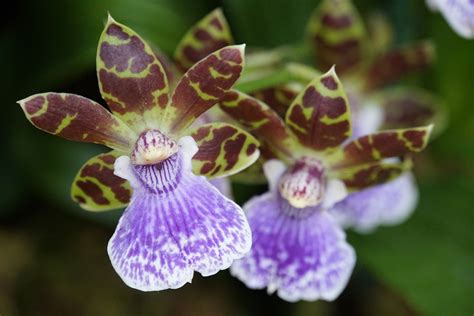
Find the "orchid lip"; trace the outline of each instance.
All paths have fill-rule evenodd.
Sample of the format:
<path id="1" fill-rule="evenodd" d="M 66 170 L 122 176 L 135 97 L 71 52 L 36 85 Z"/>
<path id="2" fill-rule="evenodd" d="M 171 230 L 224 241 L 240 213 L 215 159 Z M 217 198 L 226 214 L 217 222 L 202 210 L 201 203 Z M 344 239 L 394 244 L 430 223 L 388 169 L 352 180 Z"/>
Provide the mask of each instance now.
<path id="1" fill-rule="evenodd" d="M 135 147 L 131 155 L 131 160 L 134 165 L 153 165 L 162 162 L 178 152 L 178 146 L 176 142 L 160 131 L 155 129 L 154 129 L 143 132 L 136 142 Z"/>

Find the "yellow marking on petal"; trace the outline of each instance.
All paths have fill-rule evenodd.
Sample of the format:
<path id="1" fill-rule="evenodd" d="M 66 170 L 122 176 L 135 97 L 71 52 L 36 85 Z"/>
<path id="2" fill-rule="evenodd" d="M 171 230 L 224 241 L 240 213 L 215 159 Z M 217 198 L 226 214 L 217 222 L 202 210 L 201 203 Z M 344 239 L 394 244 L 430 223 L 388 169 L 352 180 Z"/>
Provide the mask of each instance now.
<path id="1" fill-rule="evenodd" d="M 36 111 L 37 112 L 31 115 L 29 114 L 25 111 L 25 112 L 30 119 L 41 116 L 42 115 L 46 113 L 47 113 L 48 109 L 48 103 L 49 103 L 46 97 L 42 97 L 44 98 L 44 101 L 42 105 L 40 110 Z"/>
<path id="2" fill-rule="evenodd" d="M 54 133 L 54 134 L 58 134 L 65 128 L 70 125 L 71 122 L 77 117 L 78 113 L 73 114 L 75 115 L 69 115 L 69 114 L 64 117 Z"/>
<path id="3" fill-rule="evenodd" d="M 207 101 L 208 100 L 216 100 L 219 99 L 202 91 L 200 87 L 200 82 L 194 82 L 190 81 L 190 86 L 196 91 L 200 98 Z"/>
<path id="4" fill-rule="evenodd" d="M 229 79 L 234 75 L 231 73 L 227 74 L 223 74 L 218 71 L 213 67 L 210 67 L 209 69 L 211 76 L 215 79 L 220 78 Z"/>

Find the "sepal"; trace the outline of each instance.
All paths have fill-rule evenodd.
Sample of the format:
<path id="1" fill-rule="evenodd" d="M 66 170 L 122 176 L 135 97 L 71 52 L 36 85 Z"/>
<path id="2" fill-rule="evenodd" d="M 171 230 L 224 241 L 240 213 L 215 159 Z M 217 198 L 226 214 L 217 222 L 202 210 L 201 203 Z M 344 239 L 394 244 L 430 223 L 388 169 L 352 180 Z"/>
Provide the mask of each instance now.
<path id="1" fill-rule="evenodd" d="M 221 108 L 247 130 L 257 137 L 268 149 L 279 157 L 286 158 L 291 157 L 294 153 L 294 143 L 289 131 L 286 127 L 282 119 L 269 107 L 264 103 L 250 96 L 236 90 L 233 90 L 226 93 L 220 104 Z"/>
<path id="2" fill-rule="evenodd" d="M 259 151 L 258 149 L 259 143 L 253 136 L 241 129 L 232 125 L 225 123 L 210 123 L 187 131 L 195 140 L 199 149 L 192 159 L 193 169 L 194 174 L 203 175 L 211 178 L 227 176 L 234 174 L 246 168 L 255 162 L 259 156 Z"/>
<path id="3" fill-rule="evenodd" d="M 217 8 L 210 13 L 191 27 L 181 40 L 176 49 L 174 56 L 177 66 L 182 72 L 186 71 L 199 61 L 211 53 L 226 46 L 233 44 L 233 38 L 229 26 L 221 9 Z"/>
<path id="4" fill-rule="evenodd" d="M 404 172 L 411 169 L 413 164 L 410 159 L 406 159 L 401 162 L 375 162 L 334 170 L 331 172 L 331 176 L 343 181 L 348 191 L 357 191 L 376 185 L 388 182 L 396 178 Z"/>
<path id="5" fill-rule="evenodd" d="M 22 108 L 27 119 L 36 127 L 46 132 L 72 141 L 87 142 L 105 145 L 111 148 L 127 152 L 133 147 L 136 135 L 130 128 L 99 104 L 89 99 L 74 94 L 58 93 L 44 93 L 31 96 L 18 102 Z"/>
<path id="6" fill-rule="evenodd" d="M 368 51 L 366 30 L 357 10 L 350 0 L 324 0 L 311 17 L 307 32 L 314 49 L 317 64 L 319 69 L 324 71 L 336 64 L 340 73 L 348 73 L 358 70 L 366 58 Z"/>
<path id="7" fill-rule="evenodd" d="M 126 26 L 114 21 L 110 16 L 99 41 L 97 56 L 97 72 L 101 94 L 114 114 L 139 133 L 148 128 L 158 128 L 169 100 L 168 94 L 169 90 L 166 72 L 150 46 L 135 32 Z"/>
<path id="8" fill-rule="evenodd" d="M 171 104 L 167 107 L 165 119 L 167 125 L 165 128 L 173 133 L 178 134 L 189 126 L 203 113 L 217 103 L 239 78 L 243 69 L 244 61 L 244 50 L 245 44 L 225 47 L 209 55 L 196 64 L 185 73 L 178 83 L 174 91 Z"/>
<path id="9" fill-rule="evenodd" d="M 326 73 L 310 82 L 306 87 L 296 98 L 292 103 L 286 115 L 286 124 L 294 134 L 298 140 L 300 144 L 310 149 L 318 151 L 327 151 L 336 148 L 351 136 L 351 129 L 350 110 L 347 97 L 342 85 L 333 67 Z"/>
<path id="10" fill-rule="evenodd" d="M 372 134 L 360 137 L 346 144 L 342 149 L 342 154 L 335 160 L 339 160 L 333 165 L 337 168 L 362 164 L 378 161 L 388 158 L 403 156 L 410 153 L 416 153 L 421 151 L 427 146 L 433 125 L 428 126 L 404 129 L 382 131 Z"/>
<path id="11" fill-rule="evenodd" d="M 130 200 L 131 194 L 131 188 L 129 183 L 125 180 L 119 177 L 114 174 L 114 164 L 117 158 L 125 153 L 114 151 L 98 155 L 88 160 L 81 168 L 75 178 L 71 188 L 71 197 L 76 202 L 84 209 L 90 211 L 106 211 L 126 207 Z"/>
<path id="12" fill-rule="evenodd" d="M 379 88 L 414 72 L 422 70 L 431 64 L 435 56 L 435 50 L 433 44 L 429 41 L 423 41 L 414 44 L 390 51 L 377 57 L 364 73 L 363 78 L 364 82 L 363 87 L 366 90 L 370 90 Z"/>

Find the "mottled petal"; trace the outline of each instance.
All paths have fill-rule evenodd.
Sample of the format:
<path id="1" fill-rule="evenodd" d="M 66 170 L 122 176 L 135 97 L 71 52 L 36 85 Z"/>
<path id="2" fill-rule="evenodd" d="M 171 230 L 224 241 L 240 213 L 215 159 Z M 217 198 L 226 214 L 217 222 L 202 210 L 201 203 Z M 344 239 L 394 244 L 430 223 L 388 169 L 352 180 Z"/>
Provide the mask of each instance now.
<path id="1" fill-rule="evenodd" d="M 192 27 L 188 31 L 181 40 L 176 49 L 174 56 L 178 67 L 181 71 L 185 72 L 196 63 L 211 53 L 226 46 L 233 44 L 233 40 L 229 26 L 221 9 L 217 8 L 211 12 Z"/>
<path id="2" fill-rule="evenodd" d="M 272 191 L 261 196 L 254 198 L 244 205 L 245 210 L 252 230 L 253 245 L 249 254 L 242 259 L 235 261 L 231 268 L 231 273 L 252 289 L 260 289 L 267 288 L 269 293 L 276 292 L 279 297 L 290 302 L 301 300 L 313 301 L 320 299 L 331 301 L 338 297 L 345 287 L 352 272 L 355 262 L 355 254 L 352 248 L 345 240 L 345 235 L 343 231 L 327 212 L 318 210 L 312 211 L 304 217 L 291 216 L 283 211 L 282 206 L 283 201 Z"/>
<path id="3" fill-rule="evenodd" d="M 134 144 L 137 135 L 119 119 L 115 117 L 101 105 L 91 100 L 77 95 L 62 93 L 44 93 L 34 95 L 18 102 L 22 108 L 28 120 L 36 127 L 48 133 L 62 137 L 69 140 L 101 144 L 117 150 L 126 152 L 130 151 Z"/>
<path id="4" fill-rule="evenodd" d="M 110 16 L 100 39 L 97 54 L 97 72 L 101 94 L 114 114 L 139 133 L 148 128 L 159 128 L 168 100 L 168 84 L 165 71 L 150 46 L 144 42 L 142 38 L 131 29 L 114 21 Z"/>
<path id="5" fill-rule="evenodd" d="M 429 92 L 419 89 L 404 87 L 386 90 L 373 96 L 373 100 L 380 108 L 383 112 L 383 116 L 381 124 L 383 129 L 405 128 L 430 124 L 434 124 L 434 128 L 433 133 L 439 133 L 445 125 L 446 115 L 445 111 L 437 98 Z"/>
<path id="6" fill-rule="evenodd" d="M 234 260 L 240 258 L 249 251 L 251 243 L 250 229 L 241 208 L 223 195 L 202 176 L 195 176 L 191 171 L 191 158 L 197 151 L 197 146 L 191 137 L 184 137 L 179 141 L 180 151 L 158 165 L 135 166 L 130 164 L 130 159 L 124 155 L 116 161 L 116 174 L 129 180 L 134 190 L 130 204 L 121 218 L 114 234 L 109 242 L 108 251 L 112 263 L 116 271 L 128 286 L 144 291 L 155 291 L 179 287 L 191 281 L 195 270 L 205 276 L 209 276 L 229 267 Z"/>
<path id="7" fill-rule="evenodd" d="M 368 68 L 364 76 L 364 89 L 374 89 L 390 83 L 412 73 L 413 72 L 422 70 L 431 64 L 434 58 L 434 47 L 432 43 L 428 41 L 423 41 L 421 42 L 390 51 L 376 58 Z"/>
<path id="8" fill-rule="evenodd" d="M 286 123 L 296 136 L 300 143 L 306 147 L 318 151 L 324 151 L 336 148 L 347 139 L 351 136 L 351 129 L 350 112 L 348 100 L 341 83 L 335 72 L 334 67 L 331 70 L 309 83 L 307 87 L 297 96 L 288 110 L 286 117 Z"/>
<path id="9" fill-rule="evenodd" d="M 415 209 L 418 199 L 418 192 L 414 177 L 411 173 L 407 172 L 394 180 L 384 184 L 376 186 L 360 191 L 352 193 L 343 200 L 334 206 L 331 212 L 344 227 L 350 227 L 361 233 L 368 233 L 373 231 L 380 225 L 396 225 L 401 223 L 407 219 Z"/>
<path id="10" fill-rule="evenodd" d="M 129 184 L 126 180 L 116 176 L 114 173 L 114 164 L 116 159 L 124 153 L 115 150 L 110 152 L 98 155 L 88 160 L 81 168 L 74 180 L 71 190 L 71 195 L 74 201 L 80 204 L 83 209 L 91 211 L 105 211 L 125 207 L 129 203 L 131 195 L 131 189 Z"/>
<path id="11" fill-rule="evenodd" d="M 278 115 L 278 114 L 262 102 L 250 96 L 238 91 L 234 90 L 226 93 L 220 104 L 221 108 L 234 119 L 254 135 L 273 152 L 280 157 L 291 157 L 293 154 L 294 144 L 289 131 L 286 127 L 284 122 Z"/>
<path id="12" fill-rule="evenodd" d="M 197 143 L 199 150 L 193 158 L 193 169 L 196 174 L 205 175 L 208 177 L 219 177 L 231 175 L 240 171 L 246 168 L 255 162 L 259 156 L 259 149 L 258 151 L 259 142 L 251 135 L 240 128 L 226 123 L 209 123 L 188 131 Z"/>
<path id="13" fill-rule="evenodd" d="M 338 72 L 345 73 L 356 71 L 365 62 L 368 51 L 367 41 L 368 39 L 362 19 L 350 0 L 323 0 L 320 5 L 313 14 L 308 25 L 308 34 L 314 49 L 317 64 L 319 69 L 326 71 L 333 65 L 337 65 Z"/>
<path id="14" fill-rule="evenodd" d="M 432 129 L 432 125 L 429 126 L 404 129 L 392 130 L 383 131 L 363 136 L 351 141 L 344 146 L 338 162 L 334 165 L 337 167 L 354 165 L 367 163 L 393 157 L 403 156 L 409 153 L 416 153 L 422 151 L 428 143 L 429 137 Z"/>
<path id="15" fill-rule="evenodd" d="M 412 160 L 407 159 L 402 162 L 375 162 L 338 169 L 332 171 L 331 176 L 336 179 L 342 180 L 349 191 L 354 191 L 363 189 L 390 181 L 396 178 L 404 172 L 412 168 Z"/>
<path id="16" fill-rule="evenodd" d="M 244 49 L 245 45 L 237 45 L 235 46 L 227 46 L 209 55 L 196 64 L 185 73 L 178 83 L 175 89 L 172 97 L 172 101 L 166 112 L 166 117 L 167 129 L 174 133 L 178 133 L 192 124 L 194 120 L 207 110 L 217 103 L 239 78 L 243 68 L 244 60 Z"/>
<path id="17" fill-rule="evenodd" d="M 474 38 L 474 1 L 470 0 L 427 0 L 427 1 L 432 10 L 439 10 L 443 15 L 451 27 L 461 36 L 465 38 L 470 39 Z"/>

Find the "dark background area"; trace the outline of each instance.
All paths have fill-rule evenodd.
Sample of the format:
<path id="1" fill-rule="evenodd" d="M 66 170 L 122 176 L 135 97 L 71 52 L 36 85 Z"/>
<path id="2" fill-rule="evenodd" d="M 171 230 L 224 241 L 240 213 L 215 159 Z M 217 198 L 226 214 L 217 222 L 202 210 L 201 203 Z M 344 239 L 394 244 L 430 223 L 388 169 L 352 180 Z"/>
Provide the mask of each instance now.
<path id="1" fill-rule="evenodd" d="M 76 93 L 101 102 L 95 74 L 95 51 L 108 11 L 119 21 L 131 27 L 168 54 L 172 53 L 180 38 L 191 25 L 215 7 L 222 6 L 237 42 L 244 42 L 251 46 L 270 47 L 302 41 L 305 24 L 318 0 L 223 0 L 186 1 L 182 0 L 63 0 L 39 1 L 28 0 L 14 2 L 2 12 L 0 60 L 3 73 L 0 91 L 3 103 L 0 125 L 2 142 L 0 164 L 0 315 L 19 315 L 395 315 L 471 315 L 474 311 L 474 167 L 474 40 L 464 40 L 454 33 L 440 15 L 429 12 L 422 0 L 355 1 L 363 16 L 376 9 L 388 15 L 395 28 L 395 46 L 428 36 L 437 47 L 437 60 L 431 69 L 418 76 L 410 78 L 406 83 L 423 87 L 437 94 L 449 111 L 448 127 L 417 160 L 415 170 L 420 187 L 421 199 L 417 211 L 407 222 L 397 227 L 381 228 L 368 236 L 348 232 L 349 242 L 355 247 L 358 257 L 357 267 L 348 287 L 339 299 L 332 303 L 321 302 L 289 304 L 263 291 L 251 291 L 225 271 L 211 278 L 195 277 L 192 284 L 178 290 L 155 293 L 142 293 L 126 287 L 112 269 L 106 251 L 106 245 L 121 212 L 89 213 L 82 210 L 69 199 L 69 189 L 74 175 L 85 160 L 104 149 L 97 146 L 69 142 L 38 131 L 28 123 L 16 101 L 34 93 L 50 91 Z M 236 186 L 236 193 L 242 203 L 255 188 Z"/>

